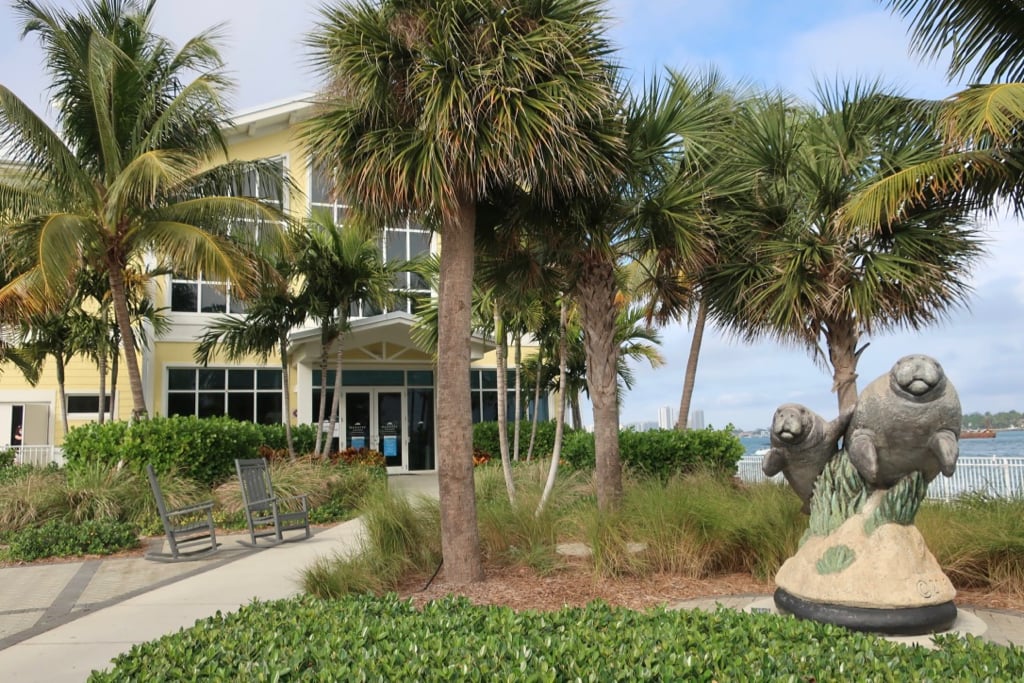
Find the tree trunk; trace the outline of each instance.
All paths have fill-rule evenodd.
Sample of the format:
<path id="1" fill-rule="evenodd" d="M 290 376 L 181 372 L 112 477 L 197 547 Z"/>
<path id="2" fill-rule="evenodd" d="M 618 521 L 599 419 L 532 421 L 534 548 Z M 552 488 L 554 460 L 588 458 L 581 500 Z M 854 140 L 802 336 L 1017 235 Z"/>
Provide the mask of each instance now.
<path id="1" fill-rule="evenodd" d="M 287 347 L 287 336 L 286 334 L 279 337 L 279 344 L 282 373 L 282 399 L 284 423 L 286 436 L 286 444 L 290 461 L 295 461 L 296 456 L 293 439 L 291 419 L 292 419 L 292 412 L 290 400 L 290 381 L 289 370 L 290 362 Z"/>
<path id="2" fill-rule="evenodd" d="M 472 453 L 471 399 L 469 382 L 472 291 L 476 210 L 473 202 L 463 202 L 457 215 L 444 218 L 439 282 L 438 384 L 437 411 L 438 435 L 438 472 L 443 560 L 447 580 L 456 585 L 481 581 L 484 577 L 477 520 Z"/>
<path id="3" fill-rule="evenodd" d="M 858 377 L 856 371 L 857 362 L 856 349 L 858 338 L 856 324 L 850 317 L 844 320 L 827 323 L 825 335 L 830 361 L 833 368 L 833 389 L 837 394 L 838 409 L 840 414 L 855 407 L 858 395 L 856 381 Z"/>
<path id="4" fill-rule="evenodd" d="M 572 425 L 575 430 L 579 430 L 583 429 L 583 423 L 579 391 L 573 391 L 569 400 L 569 403 L 571 407 Z"/>
<path id="5" fill-rule="evenodd" d="M 522 338 L 521 334 L 517 334 L 515 344 L 514 367 L 515 365 L 514 398 L 515 413 L 514 416 L 514 433 L 512 457 L 513 461 L 518 461 L 520 456 L 520 442 L 522 403 L 521 371 L 522 367 Z"/>
<path id="6" fill-rule="evenodd" d="M 565 391 L 560 391 L 556 413 L 556 423 L 552 457 L 547 478 L 543 492 L 534 515 L 538 518 L 542 513 L 552 492 L 560 462 L 560 455 L 564 433 L 566 395 Z M 568 313 L 568 300 L 563 295 L 560 311 L 559 383 L 564 388 L 567 376 L 567 349 L 566 328 Z"/>
<path id="7" fill-rule="evenodd" d="M 534 395 L 534 409 L 531 418 L 531 432 L 527 452 L 526 461 L 532 460 L 539 423 L 539 408 L 541 395 L 543 367 L 543 345 L 538 349 L 537 360 L 537 371 L 535 380 Z"/>
<path id="8" fill-rule="evenodd" d="M 506 336 L 504 322 L 501 313 L 500 305 L 496 299 L 493 306 L 495 337 L 496 345 L 495 351 L 496 359 L 497 408 L 499 448 L 504 478 L 510 503 L 515 503 L 515 486 L 512 474 L 509 450 L 507 404 L 507 357 L 505 340 Z"/>
<path id="9" fill-rule="evenodd" d="M 336 356 L 334 391 L 329 421 L 328 430 L 321 456 L 325 461 L 328 458 L 333 440 L 340 410 L 340 404 L 342 389 L 342 373 L 343 363 L 342 336 L 339 334 L 336 341 L 338 348 Z"/>
<path id="10" fill-rule="evenodd" d="M 110 408 L 109 418 L 112 422 L 115 418 L 115 415 L 119 368 L 119 351 L 118 344 L 114 344 L 110 367 L 110 393 L 112 398 Z"/>
<path id="11" fill-rule="evenodd" d="M 98 424 L 103 424 L 105 420 L 106 406 L 105 402 L 106 386 L 107 363 L 108 357 L 106 348 L 100 349 L 97 363 L 99 376 L 99 402 L 97 418 Z"/>
<path id="12" fill-rule="evenodd" d="M 55 370 L 58 387 L 58 392 L 60 404 L 60 412 L 62 420 L 62 426 L 64 437 L 68 432 L 68 419 L 66 393 L 65 372 L 65 363 L 62 352 L 55 353 Z"/>
<path id="13" fill-rule="evenodd" d="M 120 264 L 111 262 L 107 264 L 109 281 L 111 290 L 111 297 L 114 308 L 115 318 L 120 334 L 125 357 L 133 403 L 132 420 L 147 418 L 148 414 L 143 388 L 141 374 L 135 348 L 135 335 L 131 325 L 131 320 L 127 302 L 127 297 L 124 279 L 124 271 Z"/>
<path id="14" fill-rule="evenodd" d="M 619 350 L 615 335 L 617 308 L 615 301 L 616 287 L 613 264 L 596 255 L 590 255 L 576 287 L 584 332 L 587 383 L 593 408 L 597 490 L 599 510 L 609 511 L 619 507 L 622 497 L 622 475 L 618 441 L 619 415 L 617 396 L 617 363 Z"/>
<path id="15" fill-rule="evenodd" d="M 321 329 L 321 347 L 320 368 L 321 372 L 320 389 L 320 397 L 317 416 L 315 445 L 314 446 L 314 453 L 318 456 L 321 452 L 321 447 L 323 435 L 323 425 L 326 413 L 327 373 L 329 345 L 327 330 Z M 331 434 L 328 438 L 334 437 Z"/>
<path id="16" fill-rule="evenodd" d="M 686 431 L 688 424 L 688 420 L 697 367 L 707 316 L 707 309 L 704 299 L 700 298 L 698 302 L 698 308 L 685 372 L 684 381 L 677 420 L 675 427 L 680 431 Z"/>

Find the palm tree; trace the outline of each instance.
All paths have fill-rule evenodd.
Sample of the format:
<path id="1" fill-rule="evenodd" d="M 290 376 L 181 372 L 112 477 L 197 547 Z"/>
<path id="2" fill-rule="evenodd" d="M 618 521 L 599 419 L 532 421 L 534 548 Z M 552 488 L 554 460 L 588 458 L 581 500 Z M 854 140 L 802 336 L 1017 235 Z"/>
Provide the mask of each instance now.
<path id="1" fill-rule="evenodd" d="M 1018 216 L 1024 215 L 1024 136 L 1024 10 L 1019 3 L 997 3 L 980 0 L 884 0 L 895 12 L 912 20 L 912 49 L 932 59 L 950 50 L 951 56 L 948 72 L 950 79 L 966 75 L 976 83 L 942 102 L 938 125 L 946 143 L 942 155 L 878 180 L 851 200 L 848 210 L 850 223 L 878 222 L 899 214 L 905 204 L 926 201 L 930 193 L 948 196 L 953 203 L 968 200 L 981 209 L 990 210 L 1005 200 Z"/>
<path id="2" fill-rule="evenodd" d="M 155 0 L 93 0 L 75 13 L 47 8 L 31 0 L 16 0 L 13 4 L 24 34 L 38 36 L 52 81 L 50 92 L 56 107 L 57 130 L 53 130 L 8 89 L 0 85 L 0 143 L 20 171 L 0 177 L 0 204 L 9 207 L 2 226 L 16 242 L 33 245 L 36 266 L 0 292 L 0 299 L 28 292 L 39 299 L 58 296 L 83 262 L 95 264 L 107 273 L 114 312 L 124 350 L 136 418 L 147 414 L 125 284 L 126 275 L 146 254 L 171 264 L 182 274 L 203 272 L 230 281 L 244 292 L 252 289 L 258 273 L 248 253 L 258 246 L 281 250 L 280 212 L 257 198 L 227 195 L 248 175 L 258 175 L 263 186 L 282 188 L 283 180 L 279 165 L 262 162 L 214 164 L 226 149 L 220 129 L 228 122 L 223 97 L 227 83 L 215 45 L 217 34 L 207 31 L 187 41 L 180 51 L 149 29 Z"/>
<path id="3" fill-rule="evenodd" d="M 315 65 L 326 83 L 320 113 L 309 121 L 303 136 L 316 161 L 331 171 L 337 190 L 361 211 L 429 216 L 442 234 L 438 371 L 439 488 L 441 504 L 442 550 L 448 579 L 459 584 L 483 579 L 473 481 L 469 372 L 469 342 L 477 206 L 502 187 L 520 187 L 548 195 L 558 188 L 590 187 L 608 165 L 608 151 L 592 135 L 611 98 L 602 10 L 595 0 L 535 0 L 518 4 L 499 0 L 383 0 L 379 3 L 340 3 L 321 9 L 321 24 L 308 39 Z"/>
<path id="4" fill-rule="evenodd" d="M 353 220 L 343 227 L 336 224 L 328 213 L 316 211 L 298 235 L 296 249 L 296 272 L 303 284 L 297 299 L 309 315 L 321 323 L 321 386 L 318 425 L 323 425 L 326 409 L 328 355 L 333 344 L 335 351 L 335 377 L 328 429 L 320 455 L 327 458 L 340 408 L 343 354 L 343 334 L 348 331 L 352 305 L 360 301 L 374 308 L 383 309 L 392 305 L 400 294 L 393 287 L 398 273 L 409 269 L 410 265 L 403 261 L 383 262 L 377 229 L 369 224 Z M 316 446 L 319 451 L 322 428 L 318 428 Z"/>
<path id="5" fill-rule="evenodd" d="M 711 252 L 702 214 L 709 190 L 685 160 L 691 155 L 698 159 L 716 134 L 726 88 L 714 72 L 698 78 L 672 73 L 665 82 L 654 78 L 639 94 L 627 96 L 621 108 L 620 134 L 626 148 L 626 160 L 612 192 L 566 197 L 565 207 L 550 219 L 559 225 L 572 296 L 580 312 L 586 356 L 586 380 L 593 408 L 598 506 L 604 510 L 618 507 L 622 496 L 622 471 L 618 446 L 619 412 L 617 374 L 620 352 L 616 337 L 617 300 L 626 282 L 625 265 L 652 255 L 658 273 L 698 270 Z"/>
<path id="6" fill-rule="evenodd" d="M 284 261 L 275 267 L 268 263 L 264 265 L 268 272 L 256 296 L 245 300 L 245 315 L 222 315 L 206 325 L 206 329 L 194 351 L 194 359 L 205 366 L 221 351 L 228 360 L 236 361 L 255 356 L 266 362 L 272 353 L 277 352 L 282 372 L 282 404 L 287 448 L 291 461 L 296 458 L 291 427 L 291 404 L 290 359 L 288 351 L 288 336 L 290 331 L 305 322 L 307 314 L 299 298 L 290 289 L 290 265 Z"/>
<path id="7" fill-rule="evenodd" d="M 933 193 L 924 201 L 909 204 L 885 223 L 853 224 L 844 213 L 851 198 L 868 184 L 939 155 L 942 147 L 926 110 L 918 103 L 892 96 L 876 84 L 837 84 L 833 87 L 819 86 L 817 107 L 798 106 L 777 95 L 751 101 L 738 122 L 735 153 L 729 160 L 754 180 L 746 195 L 739 197 L 733 228 L 719 234 L 719 261 L 701 283 L 713 320 L 745 340 L 767 337 L 810 349 L 816 359 L 830 365 L 840 413 L 853 408 L 857 398 L 856 371 L 862 337 L 895 328 L 919 329 L 943 317 L 952 307 L 964 302 L 968 293 L 967 276 L 981 252 L 975 231 L 968 226 L 965 205 L 942 200 Z"/>

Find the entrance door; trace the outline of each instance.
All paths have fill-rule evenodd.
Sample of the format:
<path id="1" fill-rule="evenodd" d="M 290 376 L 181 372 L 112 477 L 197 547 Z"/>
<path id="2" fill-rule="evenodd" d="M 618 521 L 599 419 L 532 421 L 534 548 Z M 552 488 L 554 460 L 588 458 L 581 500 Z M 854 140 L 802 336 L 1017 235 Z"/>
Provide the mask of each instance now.
<path id="1" fill-rule="evenodd" d="M 342 416 L 346 447 L 359 448 L 366 447 L 381 452 L 385 457 L 385 464 L 390 472 L 403 472 L 408 470 L 405 460 L 405 438 L 404 391 L 391 389 L 368 389 L 355 391 L 346 391 L 344 397 L 345 412 Z"/>

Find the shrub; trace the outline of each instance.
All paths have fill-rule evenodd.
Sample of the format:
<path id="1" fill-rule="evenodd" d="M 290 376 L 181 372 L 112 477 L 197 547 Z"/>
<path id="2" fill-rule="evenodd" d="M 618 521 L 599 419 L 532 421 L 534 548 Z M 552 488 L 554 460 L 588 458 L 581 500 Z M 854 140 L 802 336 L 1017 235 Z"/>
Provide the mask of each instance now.
<path id="1" fill-rule="evenodd" d="M 16 454 L 13 448 L 7 448 L 5 449 L 0 449 L 0 471 L 13 467 L 16 459 Z"/>
<path id="2" fill-rule="evenodd" d="M 975 639 L 939 636 L 934 650 L 911 647 L 838 627 L 768 614 L 749 614 L 723 609 L 710 613 L 698 610 L 655 610 L 640 612 L 595 602 L 585 607 L 545 612 L 517 612 L 501 606 L 474 606 L 466 598 L 446 598 L 419 608 L 392 595 L 378 598 L 362 595 L 326 601 L 308 596 L 272 602 L 254 602 L 234 612 L 216 614 L 174 634 L 136 646 L 115 658 L 110 672 L 93 672 L 90 682 L 148 680 L 155 671 L 170 679 L 279 681 L 316 680 L 448 681 L 453 680 L 624 681 L 643 680 L 694 681 L 798 680 L 802 681 L 885 680 L 1023 680 L 1024 651 Z"/>
<path id="3" fill-rule="evenodd" d="M 654 430 L 639 432 L 632 430 L 624 430 L 619 433 L 621 459 L 624 465 L 640 473 L 666 479 L 672 475 L 706 469 L 732 473 L 745 450 L 741 442 L 733 435 L 731 426 L 723 430 L 712 429 L 679 431 L 675 430 Z M 563 457 L 567 463 L 576 468 L 592 468 L 594 464 L 593 434 L 580 433 L 566 439 L 563 448 Z"/>
<path id="4" fill-rule="evenodd" d="M 72 523 L 62 520 L 52 520 L 40 526 L 23 529 L 10 538 L 8 552 L 9 557 L 14 560 L 29 561 L 47 557 L 61 557 L 92 554 L 104 555 L 137 547 L 139 543 L 137 528 L 129 524 L 112 520 L 89 520 L 79 523 Z"/>
<path id="5" fill-rule="evenodd" d="M 491 421 L 473 424 L 473 447 L 496 457 L 500 452 L 500 445 L 498 435 L 498 422 Z M 537 433 L 533 453 L 533 457 L 545 458 L 551 455 L 554 445 L 555 421 L 543 421 L 538 423 Z M 522 420 L 520 424 L 520 459 L 524 459 L 527 454 L 532 426 L 530 421 Z M 514 442 L 515 425 L 510 416 L 508 424 L 508 441 L 511 455 Z M 567 427 L 564 431 L 568 434 L 575 431 Z"/>
<path id="6" fill-rule="evenodd" d="M 70 470 L 89 462 L 98 462 L 112 468 L 122 461 L 139 474 L 147 463 L 151 463 L 159 474 L 175 468 L 179 474 L 196 480 L 208 486 L 215 486 L 232 475 L 235 459 L 256 457 L 259 447 L 266 446 L 275 450 L 285 448 L 284 425 L 260 425 L 225 417 L 197 418 L 193 416 L 174 416 L 169 418 L 157 417 L 132 423 L 116 422 L 83 425 L 70 430 L 64 442 L 64 457 Z M 297 452 L 311 450 L 313 443 L 309 436 L 315 434 L 314 427 L 306 425 L 293 427 Z"/>

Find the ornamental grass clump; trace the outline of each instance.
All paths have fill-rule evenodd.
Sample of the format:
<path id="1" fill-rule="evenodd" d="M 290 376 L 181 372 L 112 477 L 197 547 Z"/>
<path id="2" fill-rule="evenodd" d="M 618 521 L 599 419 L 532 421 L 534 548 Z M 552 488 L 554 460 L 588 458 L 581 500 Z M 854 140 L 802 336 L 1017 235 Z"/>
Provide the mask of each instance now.
<path id="1" fill-rule="evenodd" d="M 437 501 L 424 497 L 412 500 L 381 487 L 366 493 L 360 510 L 364 529 L 358 549 L 350 555 L 336 555 L 331 558 L 321 558 L 303 572 L 302 582 L 305 592 L 324 598 L 336 598 L 349 593 L 378 592 L 395 588 L 401 579 L 414 574 L 430 574 L 436 570 L 440 561 L 440 515 Z"/>

